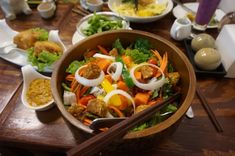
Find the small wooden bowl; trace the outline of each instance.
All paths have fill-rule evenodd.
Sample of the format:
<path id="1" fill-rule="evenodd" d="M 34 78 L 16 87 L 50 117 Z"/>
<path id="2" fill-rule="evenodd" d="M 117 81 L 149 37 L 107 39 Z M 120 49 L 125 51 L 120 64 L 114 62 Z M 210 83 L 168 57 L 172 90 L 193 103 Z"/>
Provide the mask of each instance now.
<path id="1" fill-rule="evenodd" d="M 130 149 L 130 148 L 141 149 L 141 147 L 146 147 L 146 143 L 147 145 L 153 144 L 152 140 L 158 141 L 174 132 L 190 105 L 194 97 L 196 85 L 196 80 L 194 71 L 192 66 L 185 55 L 174 45 L 168 41 L 156 35 L 149 33 L 141 31 L 131 30 L 118 30 L 114 31 L 111 31 L 98 34 L 88 37 L 71 47 L 62 57 L 58 63 L 52 75 L 52 90 L 55 101 L 64 118 L 68 120 L 71 124 L 78 128 L 79 122 L 72 115 L 68 113 L 64 107 L 63 102 L 63 90 L 61 85 L 65 78 L 66 73 L 65 70 L 73 60 L 78 60 L 83 58 L 83 53 L 88 49 L 95 49 L 97 45 L 101 45 L 105 47 L 111 47 L 115 40 L 119 38 L 124 45 L 128 45 L 138 38 L 144 38 L 149 40 L 153 47 L 153 49 L 156 49 L 162 54 L 167 51 L 170 61 L 179 73 L 180 73 L 181 77 L 180 81 L 182 89 L 182 97 L 180 102 L 180 106 L 176 113 L 175 113 L 166 120 L 152 127 L 145 129 L 141 131 L 127 133 L 123 138 L 119 140 L 123 143 L 118 147 L 124 146 Z"/>

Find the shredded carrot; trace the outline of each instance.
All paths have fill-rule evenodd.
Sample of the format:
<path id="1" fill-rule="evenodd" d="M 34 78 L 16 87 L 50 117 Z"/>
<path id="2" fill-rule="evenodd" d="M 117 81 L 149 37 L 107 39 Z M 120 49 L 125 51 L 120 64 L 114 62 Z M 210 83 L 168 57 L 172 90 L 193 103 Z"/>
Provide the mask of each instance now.
<path id="1" fill-rule="evenodd" d="M 168 62 L 168 56 L 167 52 L 163 55 L 163 59 L 161 65 L 160 64 L 160 69 L 164 72 L 165 72 Z M 162 74 L 161 73 L 159 70 L 156 75 L 156 77 L 158 77 Z"/>
<path id="2" fill-rule="evenodd" d="M 126 67 L 130 67 L 132 65 L 133 61 L 131 57 L 126 55 L 123 55 L 122 58 L 123 62 L 128 66 Z"/>
<path id="3" fill-rule="evenodd" d="M 113 110 L 114 110 L 115 113 L 120 117 L 124 117 L 124 114 L 117 108 L 111 105 L 108 105 L 108 109 L 109 108 Z"/>
<path id="4" fill-rule="evenodd" d="M 156 56 L 160 63 L 161 65 L 163 60 L 163 59 L 157 50 L 151 50 L 155 56 Z"/>
<path id="5" fill-rule="evenodd" d="M 71 84 L 71 92 L 76 92 L 77 88 L 79 84 L 75 79 L 74 79 Z"/>
<path id="6" fill-rule="evenodd" d="M 92 50 L 85 52 L 84 55 L 85 58 L 89 58 L 93 56 L 97 51 L 98 50 Z"/>
<path id="7" fill-rule="evenodd" d="M 108 130 L 110 128 L 104 127 L 106 128 L 100 128 L 99 130 L 103 132 Z"/>
<path id="8" fill-rule="evenodd" d="M 79 103 L 80 98 L 81 86 L 79 83 L 76 91 L 76 95 L 77 103 Z"/>
<path id="9" fill-rule="evenodd" d="M 148 105 L 153 105 L 157 104 L 163 100 L 162 98 L 158 98 L 155 100 L 150 101 L 149 100 Z"/>
<path id="10" fill-rule="evenodd" d="M 99 45 L 97 46 L 102 54 L 109 55 L 108 51 L 103 47 Z"/>
<path id="11" fill-rule="evenodd" d="M 75 77 L 73 74 L 68 74 L 70 75 L 67 75 L 65 79 L 68 81 L 73 81 Z"/>
<path id="12" fill-rule="evenodd" d="M 84 124 L 88 126 L 92 123 L 92 120 L 91 120 L 87 118 L 86 117 L 83 121 Z"/>
<path id="13" fill-rule="evenodd" d="M 84 86 L 81 90 L 80 95 L 81 96 L 85 94 L 90 87 L 88 87 Z"/>

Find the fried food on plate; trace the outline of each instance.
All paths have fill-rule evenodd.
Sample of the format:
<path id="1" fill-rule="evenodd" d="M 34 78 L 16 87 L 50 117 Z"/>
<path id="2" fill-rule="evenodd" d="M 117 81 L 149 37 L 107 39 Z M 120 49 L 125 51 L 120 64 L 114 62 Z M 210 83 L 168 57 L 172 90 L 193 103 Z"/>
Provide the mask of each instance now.
<path id="1" fill-rule="evenodd" d="M 62 54 L 63 49 L 56 43 L 51 41 L 39 41 L 35 43 L 34 50 L 34 55 L 37 56 L 43 51 L 45 51 L 55 54 Z"/>
<path id="2" fill-rule="evenodd" d="M 21 32 L 14 37 L 13 41 L 17 46 L 17 47 L 25 50 L 30 48 L 35 46 L 33 45 L 38 41 L 43 41 L 48 40 L 48 33 L 45 29 L 37 28 L 31 28 L 33 29 L 29 29 Z"/>

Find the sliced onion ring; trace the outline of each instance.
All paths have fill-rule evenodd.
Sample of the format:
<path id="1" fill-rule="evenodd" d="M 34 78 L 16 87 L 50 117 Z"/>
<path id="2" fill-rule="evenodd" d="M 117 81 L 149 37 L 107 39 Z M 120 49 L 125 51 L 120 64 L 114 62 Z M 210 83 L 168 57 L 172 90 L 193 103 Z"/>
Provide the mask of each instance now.
<path id="1" fill-rule="evenodd" d="M 103 71 L 101 70 L 99 77 L 95 79 L 88 79 L 81 76 L 80 75 L 79 73 L 81 69 L 85 68 L 86 67 L 88 66 L 86 65 L 85 65 L 81 67 L 75 72 L 75 79 L 80 83 L 85 86 L 96 86 L 100 84 L 103 80 L 105 75 Z"/>
<path id="2" fill-rule="evenodd" d="M 165 81 L 165 76 L 162 70 L 157 66 L 152 64 L 147 63 L 143 63 L 141 64 L 140 64 L 134 67 L 130 70 L 130 75 L 135 85 L 140 88 L 145 90 L 149 90 L 154 91 L 152 90 L 157 90 L 164 85 Z M 156 80 L 158 79 L 156 78 L 155 77 L 151 79 L 148 83 L 141 83 L 135 78 L 134 74 L 135 70 L 141 67 L 142 66 L 150 66 L 156 68 L 161 72 L 162 76 L 160 80 Z"/>
<path id="3" fill-rule="evenodd" d="M 107 73 L 111 76 L 114 81 L 117 81 L 120 77 L 122 73 L 123 64 L 120 62 L 112 62 L 114 63 L 110 64 L 107 70 Z M 111 67 L 115 67 L 115 72 L 114 73 L 110 72 L 110 68 L 113 68 Z"/>
<path id="4" fill-rule="evenodd" d="M 95 53 L 93 56 L 93 57 L 98 58 L 109 59 L 107 60 L 115 61 L 115 57 L 101 54 L 99 53 Z"/>
<path id="5" fill-rule="evenodd" d="M 135 105 L 134 101 L 131 96 L 132 95 L 130 95 L 126 92 L 122 90 L 118 89 L 116 90 L 114 90 L 108 93 L 104 98 L 105 99 L 103 99 L 106 104 L 107 105 L 110 99 L 113 95 L 119 94 L 125 97 L 130 100 L 133 106 L 134 114 L 135 112 Z"/>

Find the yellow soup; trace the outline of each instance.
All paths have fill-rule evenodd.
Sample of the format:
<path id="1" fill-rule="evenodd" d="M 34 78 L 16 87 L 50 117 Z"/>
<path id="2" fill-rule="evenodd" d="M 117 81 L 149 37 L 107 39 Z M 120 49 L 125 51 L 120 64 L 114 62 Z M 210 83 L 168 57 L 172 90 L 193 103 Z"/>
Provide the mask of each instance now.
<path id="1" fill-rule="evenodd" d="M 46 79 L 39 78 L 41 79 L 36 79 L 31 82 L 29 86 L 29 88 L 26 94 L 27 100 L 28 103 L 33 106 L 39 106 L 47 103 L 53 99 L 50 85 L 50 80 Z"/>

